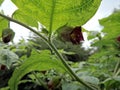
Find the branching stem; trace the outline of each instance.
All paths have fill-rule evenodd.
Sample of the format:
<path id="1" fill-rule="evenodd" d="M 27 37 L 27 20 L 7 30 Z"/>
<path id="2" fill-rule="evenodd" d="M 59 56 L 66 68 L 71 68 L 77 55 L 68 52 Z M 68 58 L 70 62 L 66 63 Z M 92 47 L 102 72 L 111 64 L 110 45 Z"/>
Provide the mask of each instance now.
<path id="1" fill-rule="evenodd" d="M 63 57 L 58 51 L 56 47 L 55 47 L 53 43 L 46 38 L 35 30 L 27 25 L 18 21 L 14 19 L 4 15 L 0 13 L 0 16 L 8 20 L 18 24 L 28 29 L 34 33 L 36 34 L 43 39 L 46 43 L 55 53 L 60 59 L 63 64 L 72 77 L 74 77 L 74 79 L 82 84 L 91 90 L 99 90 L 99 88 L 98 87 L 87 83 L 80 79 L 73 71 L 67 63 Z"/>

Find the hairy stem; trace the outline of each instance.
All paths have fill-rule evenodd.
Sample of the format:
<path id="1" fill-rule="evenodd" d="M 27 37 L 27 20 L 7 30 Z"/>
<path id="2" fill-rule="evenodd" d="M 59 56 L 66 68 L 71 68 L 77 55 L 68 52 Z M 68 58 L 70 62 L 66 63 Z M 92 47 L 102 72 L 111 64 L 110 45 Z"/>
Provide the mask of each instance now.
<path id="1" fill-rule="evenodd" d="M 58 51 L 56 47 L 55 48 L 54 43 L 53 45 L 51 41 L 50 41 L 42 35 L 35 30 L 30 27 L 29 26 L 14 19 L 4 15 L 0 13 L 0 16 L 8 20 L 16 23 L 28 29 L 39 36 L 45 41 L 48 46 L 49 44 L 49 46 L 55 53 L 60 59 L 63 64 L 66 68 L 67 70 L 70 74 L 71 75 L 75 78 L 74 79 L 82 84 L 92 90 L 99 90 L 99 88 L 95 86 L 89 84 L 80 79 L 73 71 L 67 63 L 63 57 Z"/>

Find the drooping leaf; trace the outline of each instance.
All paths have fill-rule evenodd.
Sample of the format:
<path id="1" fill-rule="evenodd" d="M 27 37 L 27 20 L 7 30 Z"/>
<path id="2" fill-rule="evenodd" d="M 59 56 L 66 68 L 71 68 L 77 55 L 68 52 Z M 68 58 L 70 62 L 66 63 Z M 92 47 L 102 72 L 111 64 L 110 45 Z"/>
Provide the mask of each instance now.
<path id="1" fill-rule="evenodd" d="M 100 4 L 101 0 L 30 0 L 32 1 L 26 0 L 19 0 L 21 1 L 16 0 L 12 0 L 18 8 L 18 9 L 13 15 L 16 19 L 26 23 L 32 26 L 36 26 L 35 25 L 38 21 L 45 26 L 49 31 L 50 29 L 55 30 L 61 26 L 65 25 L 67 23 L 71 26 L 80 26 L 84 24 L 94 15 Z"/>
<path id="2" fill-rule="evenodd" d="M 9 68 L 10 68 L 12 63 L 17 61 L 18 60 L 18 56 L 14 53 L 11 51 L 7 49 L 0 49 L 0 64 L 6 65 L 8 69 Z"/>
<path id="3" fill-rule="evenodd" d="M 54 69 L 64 72 L 63 66 L 60 61 L 53 56 L 51 56 L 49 51 L 45 50 L 39 53 L 37 52 L 33 52 L 31 57 L 26 60 L 19 68 L 14 71 L 13 75 L 10 80 L 9 83 L 10 89 L 13 90 L 17 90 L 17 86 L 22 77 L 28 73 L 34 71 L 43 71 L 47 70 Z"/>

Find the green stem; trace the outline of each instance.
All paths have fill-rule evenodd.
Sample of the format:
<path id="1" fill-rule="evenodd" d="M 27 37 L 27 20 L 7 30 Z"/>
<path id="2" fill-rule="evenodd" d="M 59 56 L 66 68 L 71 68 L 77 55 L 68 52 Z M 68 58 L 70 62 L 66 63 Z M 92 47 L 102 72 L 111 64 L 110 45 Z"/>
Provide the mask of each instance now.
<path id="1" fill-rule="evenodd" d="M 119 68 L 115 75 L 116 76 L 118 76 L 120 74 L 120 70 Z"/>
<path id="2" fill-rule="evenodd" d="M 114 72 L 113 71 L 114 76 L 116 76 L 119 70 L 117 69 L 119 69 L 120 61 L 119 59 L 115 67 Z"/>
<path id="3" fill-rule="evenodd" d="M 50 45 L 55 52 L 55 53 L 60 59 L 64 65 L 70 73 L 75 79 L 75 80 L 79 82 L 85 86 L 92 90 L 99 90 L 99 88 L 95 86 L 89 84 L 80 79 L 72 70 L 70 66 L 68 65 L 66 61 L 63 57 L 58 51 L 56 47 L 51 43 L 50 44 Z"/>
<path id="4" fill-rule="evenodd" d="M 49 41 L 51 42 L 52 31 L 53 19 L 54 14 L 53 16 L 54 13 L 55 5 L 55 0 L 53 0 L 52 3 L 52 5 L 51 10 L 52 8 L 51 12 L 52 11 L 50 15 L 50 27 L 49 25 L 50 29 L 49 27 L 49 34 L 50 32 L 49 37 Z"/>
<path id="5" fill-rule="evenodd" d="M 70 67 L 66 62 L 62 55 L 58 52 L 57 48 L 52 44 L 52 42 L 47 40 L 47 38 L 46 38 L 35 30 L 25 24 L 13 19 L 14 18 L 11 18 L 0 13 L 0 16 L 5 18 L 10 21 L 14 22 L 28 29 L 39 36 L 45 41 L 48 46 L 49 44 L 49 46 L 53 51 L 54 49 L 54 51 L 56 54 L 60 59 L 64 66 L 66 67 L 67 71 L 69 71 L 69 72 L 75 79 L 75 80 L 79 82 L 85 86 L 92 90 L 100 90 L 97 88 L 98 89 L 94 89 L 96 88 L 94 85 L 94 87 L 91 85 L 83 81 L 74 73 Z"/>

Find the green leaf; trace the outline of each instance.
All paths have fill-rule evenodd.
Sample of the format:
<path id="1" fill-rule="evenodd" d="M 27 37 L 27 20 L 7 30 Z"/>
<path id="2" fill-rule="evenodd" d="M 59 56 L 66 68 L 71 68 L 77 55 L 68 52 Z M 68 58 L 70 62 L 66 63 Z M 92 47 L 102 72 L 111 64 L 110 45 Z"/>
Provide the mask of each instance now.
<path id="1" fill-rule="evenodd" d="M 105 37 L 101 38 L 102 39 L 98 41 L 93 44 L 93 45 L 103 49 L 106 49 L 107 52 L 107 49 L 113 49 L 113 50 L 118 46 L 115 46 L 115 44 L 117 40 L 118 36 L 120 36 L 120 19 L 119 21 L 120 17 L 120 11 L 117 11 L 113 13 L 113 14 L 106 18 L 100 20 L 100 24 L 104 26 L 104 29 L 102 30 L 104 34 L 104 36 Z"/>
<path id="2" fill-rule="evenodd" d="M 6 28 L 7 26 L 8 28 L 8 21 L 5 19 L 1 17 L 0 18 L 0 38 L 2 34 L 2 30 Z"/>
<path id="3" fill-rule="evenodd" d="M 115 76 L 117 77 L 109 78 L 108 78 L 103 82 L 107 90 L 111 90 L 110 89 L 115 87 L 117 88 L 120 88 L 119 84 L 120 86 L 120 76 Z"/>
<path id="4" fill-rule="evenodd" d="M 97 85 L 99 84 L 99 79 L 95 77 L 91 76 L 83 76 L 80 78 L 87 82 Z"/>
<path id="5" fill-rule="evenodd" d="M 63 66 L 60 61 L 53 56 L 51 56 L 50 52 L 46 50 L 42 51 L 40 53 L 36 52 L 32 52 L 32 56 L 25 61 L 19 68 L 14 71 L 13 75 L 10 80 L 9 83 L 10 89 L 13 90 L 17 90 L 17 86 L 22 77 L 28 73 L 34 71 L 43 71 L 53 69 L 55 69 L 59 71 L 64 72 Z"/>
<path id="6" fill-rule="evenodd" d="M 80 26 L 84 24 L 94 15 L 100 4 L 101 0 L 30 0 L 19 0 L 21 1 L 16 0 L 12 0 L 18 8 L 18 11 L 15 12 L 13 16 L 18 20 L 19 20 L 28 24 L 32 26 L 34 26 L 34 22 L 35 20 L 37 24 L 38 20 L 41 23 L 49 30 L 55 30 L 61 26 L 65 25 L 66 23 L 71 26 L 75 26 L 79 25 Z"/>
<path id="7" fill-rule="evenodd" d="M 9 90 L 9 87 L 2 87 L 4 88 L 0 88 L 0 90 Z"/>
<path id="8" fill-rule="evenodd" d="M 2 4 L 4 0 L 0 0 L 0 7 L 1 5 Z"/>
<path id="9" fill-rule="evenodd" d="M 120 11 L 116 11 L 118 12 L 115 12 L 111 15 L 108 17 L 101 20 L 100 19 L 100 24 L 104 26 L 103 32 L 106 33 L 105 37 L 103 38 L 108 39 L 110 40 L 108 41 L 115 40 L 115 38 L 118 38 L 116 37 L 120 35 Z"/>
<path id="10" fill-rule="evenodd" d="M 100 36 L 100 33 L 97 31 L 89 31 L 88 35 L 87 39 L 88 37 L 88 40 L 93 39 L 97 37 L 100 38 L 97 36 Z"/>
<path id="11" fill-rule="evenodd" d="M 87 90 L 87 88 L 86 88 L 77 82 L 73 82 L 69 83 L 65 82 L 62 84 L 62 90 Z"/>
<path id="12" fill-rule="evenodd" d="M 35 16 L 31 16 L 33 15 L 29 13 L 32 13 L 32 11 L 28 10 L 25 12 L 25 10 L 23 11 L 22 9 L 22 11 L 18 9 L 15 13 L 14 11 L 14 18 L 23 22 L 32 26 L 37 27 L 38 27 L 37 19 L 36 21 L 34 17 Z M 36 13 L 33 14 L 34 15 Z"/>
<path id="13" fill-rule="evenodd" d="M 7 49 L 1 49 L 0 52 L 0 64 L 6 65 L 9 69 L 10 68 L 12 63 L 17 61 L 18 60 L 18 56 L 14 53 L 11 51 Z"/>
<path id="14" fill-rule="evenodd" d="M 120 76 L 116 76 L 114 77 L 113 78 L 113 79 L 120 82 Z"/>

